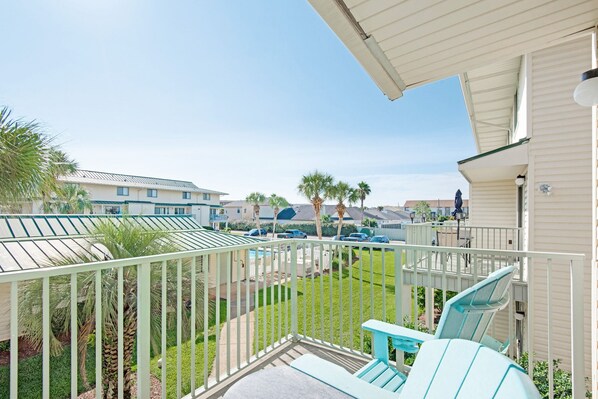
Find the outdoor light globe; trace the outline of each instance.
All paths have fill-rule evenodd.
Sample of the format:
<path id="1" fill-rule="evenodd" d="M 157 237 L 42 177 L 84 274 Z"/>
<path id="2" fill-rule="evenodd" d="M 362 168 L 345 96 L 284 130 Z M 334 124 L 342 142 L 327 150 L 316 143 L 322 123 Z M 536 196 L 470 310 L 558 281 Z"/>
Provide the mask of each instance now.
<path id="1" fill-rule="evenodd" d="M 574 99 L 577 104 L 584 106 L 591 106 L 598 105 L 598 68 L 587 71 L 582 74 L 582 79 L 581 83 L 579 83 L 574 92 Z"/>

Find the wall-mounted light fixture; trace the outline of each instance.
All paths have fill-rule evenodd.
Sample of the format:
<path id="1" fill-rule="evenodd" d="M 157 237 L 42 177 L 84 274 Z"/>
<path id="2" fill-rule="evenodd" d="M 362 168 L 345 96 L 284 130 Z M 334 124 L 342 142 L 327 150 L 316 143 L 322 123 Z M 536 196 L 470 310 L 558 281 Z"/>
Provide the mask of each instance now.
<path id="1" fill-rule="evenodd" d="M 586 106 L 591 106 L 598 105 L 598 68 L 590 70 L 583 73 L 581 78 L 581 82 L 576 86 L 574 93 L 574 99 L 579 105 Z"/>
<path id="2" fill-rule="evenodd" d="M 539 191 L 548 196 L 551 195 L 552 186 L 550 184 L 544 183 L 540 183 L 538 189 L 539 187 Z"/>
<path id="3" fill-rule="evenodd" d="M 525 176 L 519 175 L 518 175 L 515 180 L 515 184 L 519 187 L 521 187 L 525 182 Z"/>

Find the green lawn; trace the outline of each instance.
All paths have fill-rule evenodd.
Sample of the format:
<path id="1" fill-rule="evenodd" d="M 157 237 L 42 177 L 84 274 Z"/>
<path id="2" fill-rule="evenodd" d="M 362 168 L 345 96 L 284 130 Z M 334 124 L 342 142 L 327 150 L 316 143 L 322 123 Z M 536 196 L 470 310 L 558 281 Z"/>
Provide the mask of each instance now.
<path id="1" fill-rule="evenodd" d="M 367 346 L 368 340 L 361 328 L 361 323 L 371 318 L 395 322 L 394 252 L 370 251 L 364 250 L 361 254 L 356 249 L 355 254 L 363 260 L 354 262 L 351 267 L 343 267 L 341 272 L 336 271 L 316 278 L 298 278 L 298 324 L 299 334 L 308 336 L 358 351 Z M 267 305 L 258 309 L 259 319 L 257 324 L 260 350 L 290 332 L 290 321 L 285 316 L 290 314 L 290 301 L 285 301 L 285 290 L 281 289 L 281 302 L 278 301 L 278 286 L 266 290 Z M 281 327 L 279 332 L 279 310 Z M 263 291 L 259 297 L 263 298 Z M 289 282 L 286 287 L 291 287 Z M 290 288 L 286 292 L 290 294 Z M 261 299 L 260 304 L 265 302 Z M 264 340 L 264 330 L 266 335 Z"/>

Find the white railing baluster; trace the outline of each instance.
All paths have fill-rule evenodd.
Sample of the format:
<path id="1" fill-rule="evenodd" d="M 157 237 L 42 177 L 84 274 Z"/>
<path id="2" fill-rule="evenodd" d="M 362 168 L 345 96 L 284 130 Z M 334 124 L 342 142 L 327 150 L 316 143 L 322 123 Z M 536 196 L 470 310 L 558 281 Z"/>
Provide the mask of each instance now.
<path id="1" fill-rule="evenodd" d="M 42 291 L 42 334 L 43 338 L 42 351 L 42 357 L 43 361 L 42 368 L 42 397 L 45 399 L 50 399 L 50 312 L 49 293 L 50 295 L 49 277 L 44 277 L 42 281 L 43 286 Z"/>
<path id="2" fill-rule="evenodd" d="M 267 289 L 268 281 L 267 283 L 268 276 L 267 272 L 266 251 L 266 247 L 262 247 L 261 263 L 263 274 L 262 295 L 262 299 L 263 303 L 262 308 L 263 314 L 262 319 L 263 327 L 262 325 L 263 345 L 263 350 L 265 354 L 268 351 L 267 336 L 267 312 L 268 308 L 267 303 Z M 260 337 L 259 336 L 256 332 L 256 337 Z"/>
<path id="3" fill-rule="evenodd" d="M 387 321 L 386 305 L 386 270 L 385 257 L 383 253 L 381 260 L 381 264 L 382 284 L 382 299 L 381 297 L 382 305 L 382 319 L 383 321 Z M 399 287 L 402 288 L 402 286 Z"/>
<path id="4" fill-rule="evenodd" d="M 191 259 L 190 284 L 191 307 L 190 322 L 190 390 L 192 398 L 195 398 L 196 382 L 196 310 L 196 299 L 197 269 L 196 258 L 194 255 Z M 207 322 L 207 320 L 203 322 Z"/>
<path id="5" fill-rule="evenodd" d="M 78 349 L 78 293 L 77 274 L 72 272 L 70 282 L 70 295 L 71 301 L 70 305 L 71 321 L 70 319 L 71 349 L 71 398 L 76 399 L 78 395 Z"/>
<path id="6" fill-rule="evenodd" d="M 394 280 L 395 310 L 395 324 L 402 326 L 403 324 L 403 305 L 402 300 L 403 278 L 402 255 L 404 251 L 396 249 L 393 251 L 394 255 L 394 272 L 395 276 Z M 404 369 L 404 351 L 396 351 L 396 364 L 399 371 Z M 384 272 L 382 277 L 385 278 Z"/>
<path id="7" fill-rule="evenodd" d="M 19 296 L 18 292 L 19 288 L 19 284 L 16 280 L 11 283 L 11 297 L 10 320 L 10 340 L 11 338 L 10 347 L 10 399 L 18 399 L 18 376 L 19 372 L 18 361 L 18 356 L 19 348 L 18 350 L 19 327 L 18 319 L 19 305 Z"/>
<path id="8" fill-rule="evenodd" d="M 209 368 L 208 361 L 208 356 L 209 352 L 208 347 L 208 339 L 209 311 L 209 281 L 210 267 L 209 263 L 210 258 L 209 255 L 202 255 L 202 271 L 204 279 L 203 296 L 204 319 L 203 328 L 203 335 L 204 339 L 203 342 L 204 364 L 203 370 L 204 376 L 203 375 L 204 388 L 209 388 L 208 373 Z"/>
<path id="9" fill-rule="evenodd" d="M 274 247 L 270 244 L 269 248 L 271 272 L 270 280 L 271 282 L 270 287 L 271 285 L 270 292 L 270 317 L 271 329 L 270 327 L 271 339 L 270 344 L 273 346 L 276 340 L 275 335 L 275 307 L 274 309 L 275 303 L 275 293 L 276 287 L 274 278 L 275 274 L 275 256 Z"/>
<path id="10" fill-rule="evenodd" d="M 584 264 L 583 260 L 571 260 L 570 265 L 571 285 L 570 289 L 571 295 L 571 333 L 572 341 L 571 345 L 572 359 L 572 372 L 573 398 L 585 398 L 586 389 L 585 384 L 585 362 L 584 357 L 585 353 L 584 344 L 584 293 L 582 288 L 584 284 Z"/>
<path id="11" fill-rule="evenodd" d="M 349 299 L 349 305 L 348 309 L 349 317 L 349 328 L 348 330 L 350 334 L 349 341 L 349 347 L 352 351 L 354 348 L 353 331 L 353 289 L 352 291 L 353 283 L 353 277 L 352 273 L 353 267 L 353 258 L 352 256 L 354 247 L 350 245 L 349 249 L 348 260 L 349 278 L 348 283 L 349 293 L 348 291 Z"/>
<path id="12" fill-rule="evenodd" d="M 241 368 L 241 318 L 242 317 L 241 302 L 242 291 L 241 290 L 241 265 L 240 252 L 236 250 L 236 325 L 237 327 L 236 332 L 237 338 L 236 353 L 237 361 L 236 368 L 239 369 Z M 245 337 L 248 339 L 248 336 Z M 245 316 L 248 317 L 248 315 Z"/>
<path id="13" fill-rule="evenodd" d="M 343 247 L 342 244 L 339 248 L 338 272 L 339 292 L 339 346 L 343 349 L 343 330 L 344 332 L 343 325 L 343 302 L 344 304 L 343 295 L 342 273 L 343 257 Z M 348 246 L 348 247 L 350 251 L 350 246 Z"/>
<path id="14" fill-rule="evenodd" d="M 220 307 L 220 299 L 221 295 L 220 291 L 221 277 L 221 254 L 217 252 L 216 257 L 216 283 L 215 292 L 216 290 L 215 299 L 215 337 L 217 348 L 215 355 L 215 376 L 216 382 L 220 382 L 220 326 L 221 322 Z"/>
<path id="15" fill-rule="evenodd" d="M 176 385 L 177 398 L 182 397 L 182 325 L 182 309 L 183 305 L 182 298 L 182 261 L 179 257 L 176 264 L 177 293 L 176 294 L 176 333 L 177 351 L 176 366 L 177 372 Z"/>
<path id="16" fill-rule="evenodd" d="M 102 271 L 98 270 L 95 274 L 95 347 L 96 387 L 95 391 L 96 395 L 96 399 L 101 399 L 102 395 L 102 334 L 103 325 L 102 320 Z M 139 280 L 138 285 L 141 289 L 142 282 Z M 138 314 L 140 307 L 138 304 Z M 140 319 L 138 316 L 138 324 Z M 138 386 L 139 384 L 139 378 L 138 380 Z"/>
<path id="17" fill-rule="evenodd" d="M 117 364 L 118 376 L 118 398 L 122 399 L 124 395 L 124 346 L 123 339 L 124 327 L 123 310 L 124 306 L 123 299 L 124 295 L 123 294 L 123 267 L 119 267 L 117 270 L 117 297 L 118 295 L 117 304 L 117 340 L 118 344 L 117 346 L 118 360 Z"/>
<path id="18" fill-rule="evenodd" d="M 553 359 L 552 336 L 552 260 L 548 258 L 547 263 L 546 280 L 547 288 L 546 292 L 547 296 L 547 335 L 548 367 L 548 375 L 549 399 L 554 399 L 554 372 Z"/>
<path id="19" fill-rule="evenodd" d="M 303 332 L 302 336 L 305 337 L 307 336 L 307 300 L 306 298 L 307 294 L 306 261 L 306 254 L 305 245 L 302 245 L 302 267 L 303 293 L 302 291 L 303 297 Z"/>
<path id="20" fill-rule="evenodd" d="M 364 320 L 363 313 L 363 248 L 361 245 L 359 248 L 359 327 L 363 324 Z M 360 352 L 363 356 L 364 350 L 364 335 L 363 328 L 359 328 L 360 334 Z"/>
<path id="21" fill-rule="evenodd" d="M 320 288 L 320 339 L 323 344 L 324 341 L 324 283 L 323 273 L 324 269 L 324 246 L 321 242 L 319 245 L 320 251 L 319 256 Z M 330 272 L 329 275 L 330 277 Z"/>
<path id="22" fill-rule="evenodd" d="M 231 320 L 231 284 L 232 262 L 232 256 L 231 252 L 227 252 L 226 261 L 226 323 L 226 366 L 227 376 L 230 375 L 231 367 L 230 361 L 231 343 L 231 330 L 230 326 Z"/>
<path id="23" fill-rule="evenodd" d="M 310 261 L 311 269 L 310 273 L 311 275 L 311 317 L 312 315 L 311 322 L 312 329 L 311 334 L 312 338 L 315 338 L 315 327 L 316 323 L 315 318 L 315 280 L 314 282 L 315 276 L 315 259 L 314 244 L 310 244 L 310 249 L 311 263 Z"/>
<path id="24" fill-rule="evenodd" d="M 297 299 L 298 301 L 297 284 L 297 244 L 294 240 L 291 244 L 291 299 L 291 333 L 294 340 L 298 340 L 298 320 L 297 316 L 298 308 Z"/>
<path id="25" fill-rule="evenodd" d="M 151 267 L 150 263 L 143 263 L 138 266 L 138 291 L 137 295 L 138 299 L 137 314 L 138 318 L 137 357 L 137 393 L 139 398 L 150 398 L 150 368 L 151 314 Z"/>
<path id="26" fill-rule="evenodd" d="M 162 398 L 166 398 L 167 388 L 167 322 L 167 265 L 165 260 L 161 264 L 161 357 L 162 361 L 161 370 L 161 386 Z"/>
<path id="27" fill-rule="evenodd" d="M 527 341 L 528 363 L 528 373 L 529 377 L 533 380 L 534 370 L 534 336 L 533 332 L 534 302 L 534 297 L 533 292 L 534 288 L 533 281 L 534 273 L 530 270 L 528 270 L 527 280 L 528 282 L 527 312 L 526 316 L 527 320 Z"/>

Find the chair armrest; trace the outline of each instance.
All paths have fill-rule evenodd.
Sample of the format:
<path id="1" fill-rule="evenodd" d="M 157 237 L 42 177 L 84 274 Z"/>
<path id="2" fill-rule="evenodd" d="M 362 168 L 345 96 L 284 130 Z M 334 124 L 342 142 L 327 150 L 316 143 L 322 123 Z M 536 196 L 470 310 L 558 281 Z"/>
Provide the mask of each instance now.
<path id="1" fill-rule="evenodd" d="M 363 329 L 374 333 L 375 340 L 377 336 L 390 337 L 395 348 L 409 353 L 415 353 L 420 348 L 416 345 L 435 338 L 433 335 L 427 333 L 414 330 L 400 326 L 384 322 L 377 320 L 371 319 L 362 324 Z"/>

